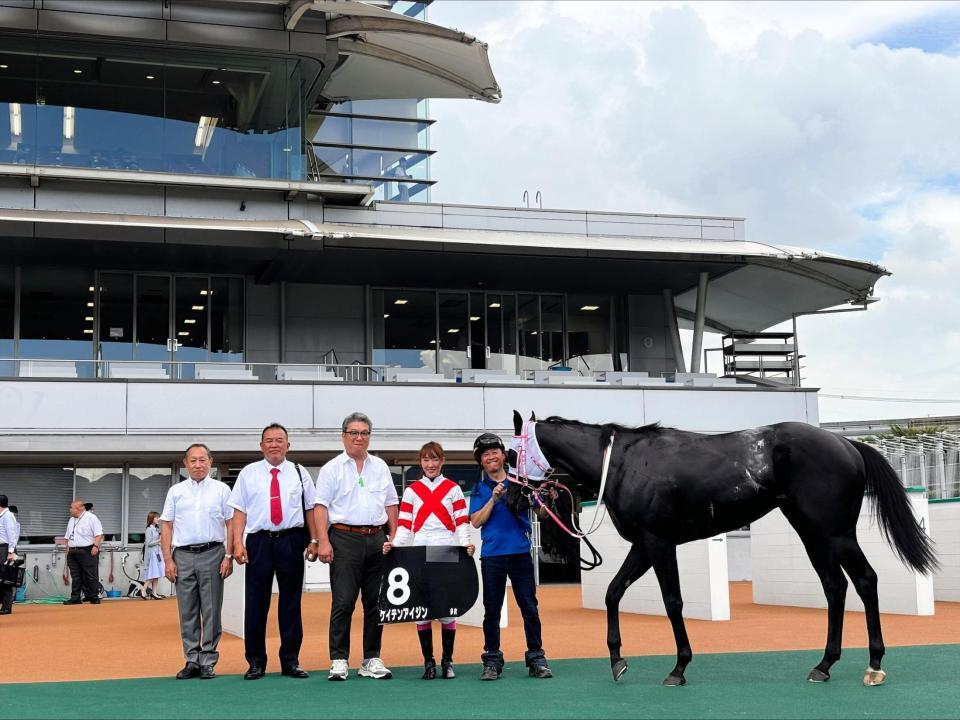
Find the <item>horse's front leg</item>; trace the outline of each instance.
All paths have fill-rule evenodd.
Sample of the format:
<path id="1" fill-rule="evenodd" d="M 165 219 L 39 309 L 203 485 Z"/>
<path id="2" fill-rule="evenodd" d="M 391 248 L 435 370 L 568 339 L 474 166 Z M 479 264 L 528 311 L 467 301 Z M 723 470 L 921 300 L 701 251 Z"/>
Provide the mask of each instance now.
<path id="1" fill-rule="evenodd" d="M 684 673 L 687 666 L 692 661 L 692 653 L 682 614 L 683 603 L 681 592 L 675 545 L 660 544 L 652 551 L 655 555 L 653 565 L 660 587 L 665 608 L 672 627 L 677 648 L 677 662 L 675 667 L 665 679 L 662 684 L 666 686 L 681 686 L 686 684 Z"/>
<path id="2" fill-rule="evenodd" d="M 651 565 L 642 543 L 638 542 L 633 544 L 622 565 L 608 587 L 605 599 L 608 625 L 607 640 L 613 676 L 616 682 L 627 671 L 627 664 L 620 654 L 621 648 L 621 640 L 619 618 L 619 604 L 627 588 L 647 571 Z"/>

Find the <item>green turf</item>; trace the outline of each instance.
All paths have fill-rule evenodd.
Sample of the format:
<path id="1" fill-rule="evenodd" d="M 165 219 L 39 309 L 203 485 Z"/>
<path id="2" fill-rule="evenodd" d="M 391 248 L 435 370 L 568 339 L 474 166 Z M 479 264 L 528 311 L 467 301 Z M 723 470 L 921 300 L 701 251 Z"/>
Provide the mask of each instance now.
<path id="1" fill-rule="evenodd" d="M 328 683 L 323 672 L 315 672 L 309 680 L 295 680 L 274 674 L 253 683 L 236 676 L 224 676 L 211 681 L 177 681 L 172 678 L 62 683 L 8 684 L 0 688 L 0 716 L 22 720 L 29 718 L 310 718 L 415 719 L 460 718 L 743 718 L 957 718 L 960 711 L 960 685 L 957 681 L 960 664 L 960 645 L 891 648 L 884 665 L 890 677 L 886 686 L 865 689 L 861 682 L 866 650 L 847 650 L 833 670 L 831 682 L 816 685 L 805 682 L 805 675 L 820 657 L 815 651 L 700 655 L 688 669 L 686 688 L 663 688 L 659 683 L 672 666 L 668 657 L 633 658 L 628 672 L 619 683 L 613 683 L 607 661 L 594 659 L 553 661 L 554 680 L 529 679 L 521 663 L 510 663 L 500 681 L 480 683 L 478 665 L 460 665 L 457 680 L 423 682 L 418 668 L 398 668 L 392 681 L 351 678 L 346 683 Z"/>

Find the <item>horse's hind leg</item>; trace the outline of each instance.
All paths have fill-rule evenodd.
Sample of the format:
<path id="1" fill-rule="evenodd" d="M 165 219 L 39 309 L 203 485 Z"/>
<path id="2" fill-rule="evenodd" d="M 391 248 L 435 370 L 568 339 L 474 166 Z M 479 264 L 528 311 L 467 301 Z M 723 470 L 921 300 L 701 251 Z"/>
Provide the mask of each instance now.
<path id="1" fill-rule="evenodd" d="M 864 679 L 864 685 L 878 685 L 884 682 L 886 675 L 881 669 L 881 664 L 885 651 L 882 635 L 877 588 L 877 575 L 865 557 L 855 537 L 847 537 L 834 541 L 840 556 L 841 565 L 851 579 L 857 592 L 863 603 L 868 634 L 870 660 Z"/>
<path id="2" fill-rule="evenodd" d="M 621 640 L 619 620 L 619 604 L 628 587 L 646 572 L 651 566 L 642 543 L 633 544 L 622 565 L 608 587 L 605 599 L 608 626 L 607 641 L 614 680 L 617 681 L 627 671 L 627 664 L 620 654 L 621 648 Z"/>
<path id="3" fill-rule="evenodd" d="M 654 556 L 654 568 L 660 587 L 665 608 L 672 627 L 677 648 L 677 662 L 675 667 L 665 679 L 662 684 L 666 686 L 681 686 L 687 684 L 684 675 L 686 667 L 692 661 L 692 653 L 682 614 L 683 603 L 680 584 L 675 545 L 666 545 L 650 551 Z"/>

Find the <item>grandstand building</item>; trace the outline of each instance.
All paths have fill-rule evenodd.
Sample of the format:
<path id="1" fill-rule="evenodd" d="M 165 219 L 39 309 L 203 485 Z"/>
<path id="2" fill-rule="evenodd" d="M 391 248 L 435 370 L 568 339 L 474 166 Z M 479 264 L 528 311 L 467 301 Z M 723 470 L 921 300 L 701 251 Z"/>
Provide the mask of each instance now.
<path id="1" fill-rule="evenodd" d="M 868 306 L 883 269 L 870 263 L 779 245 L 776 237 L 751 238 L 743 218 L 489 207 L 430 203 L 430 142 L 429 98 L 498 103 L 500 92 L 482 41 L 427 22 L 427 3 L 347 0 L 201 1 L 179 0 L 0 0 L 0 430 L 0 489 L 18 506 L 26 544 L 42 551 L 62 532 L 71 497 L 92 500 L 113 546 L 139 542 L 146 512 L 159 508 L 186 445 L 197 440 L 212 446 L 220 476 L 228 480 L 257 454 L 260 428 L 275 420 L 289 427 L 295 459 L 314 470 L 340 450 L 340 419 L 361 410 L 374 419 L 373 450 L 389 461 L 401 484 L 423 442 L 438 439 L 450 452 L 449 474 L 466 484 L 475 476 L 469 451 L 474 436 L 486 429 L 508 434 L 513 410 L 634 424 L 657 421 L 698 431 L 721 431 L 789 419 L 818 423 L 816 391 L 799 385 L 800 350 L 793 334 L 764 332 L 786 320 L 838 305 Z M 704 330 L 726 335 L 722 356 L 702 357 Z M 693 327 L 693 357 L 684 358 L 678 328 Z"/>

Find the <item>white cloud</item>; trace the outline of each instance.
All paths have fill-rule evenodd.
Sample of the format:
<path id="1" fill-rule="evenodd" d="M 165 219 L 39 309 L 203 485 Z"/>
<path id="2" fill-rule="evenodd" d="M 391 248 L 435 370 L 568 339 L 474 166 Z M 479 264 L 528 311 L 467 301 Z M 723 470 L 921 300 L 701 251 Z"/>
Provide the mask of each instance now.
<path id="1" fill-rule="evenodd" d="M 960 302 L 960 201 L 940 180 L 960 171 L 960 148 L 955 129 L 960 107 L 960 59 L 856 42 L 896 23 L 916 18 L 943 4 L 873 3 L 516 3 L 439 3 L 432 6 L 431 21 L 459 26 L 489 43 L 491 60 L 505 97 L 499 106 L 433 100 L 432 113 L 439 121 L 432 133 L 436 201 L 519 206 L 523 190 L 542 190 L 545 207 L 746 216 L 749 239 L 817 248 L 878 261 L 896 274 L 877 285 L 883 301 L 866 312 L 800 320 L 807 384 L 870 395 L 941 393 L 960 399 L 946 348 L 959 345 L 954 311 Z M 823 399 L 822 419 L 960 412 L 958 406 L 852 404 Z"/>

